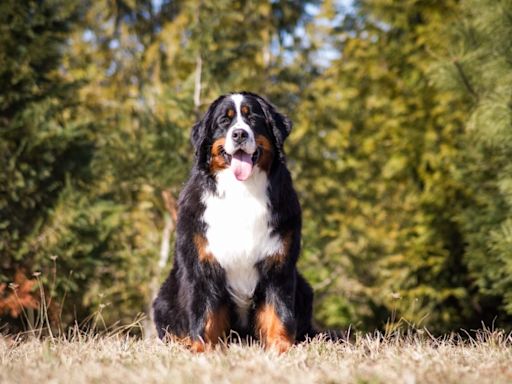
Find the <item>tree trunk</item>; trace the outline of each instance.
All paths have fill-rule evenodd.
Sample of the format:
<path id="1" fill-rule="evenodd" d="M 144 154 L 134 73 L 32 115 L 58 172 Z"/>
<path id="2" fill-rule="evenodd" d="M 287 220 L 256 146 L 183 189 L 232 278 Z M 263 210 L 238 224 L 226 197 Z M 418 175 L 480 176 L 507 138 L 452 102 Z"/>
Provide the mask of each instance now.
<path id="1" fill-rule="evenodd" d="M 200 118 L 201 95 L 201 88 L 202 66 L 202 59 L 200 53 L 198 53 L 196 57 L 195 83 L 194 92 L 194 112 L 196 116 L 196 120 Z"/>
<path id="2" fill-rule="evenodd" d="M 162 239 L 160 249 L 160 255 L 158 263 L 154 271 L 150 284 L 150 299 L 145 310 L 148 315 L 144 324 L 144 336 L 147 338 L 152 337 L 157 334 L 153 324 L 153 319 L 152 304 L 158 293 L 160 285 L 159 279 L 162 271 L 168 263 L 170 247 L 171 236 L 175 228 L 175 224 L 177 220 L 177 214 L 176 201 L 172 194 L 169 190 L 162 191 L 162 196 L 166 210 L 164 217 L 165 223 L 162 235 Z"/>

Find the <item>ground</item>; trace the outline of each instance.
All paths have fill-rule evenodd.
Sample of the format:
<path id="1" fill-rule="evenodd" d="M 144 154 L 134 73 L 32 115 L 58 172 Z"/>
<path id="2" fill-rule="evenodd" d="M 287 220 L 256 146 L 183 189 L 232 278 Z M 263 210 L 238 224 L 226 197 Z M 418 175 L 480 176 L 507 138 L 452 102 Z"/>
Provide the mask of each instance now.
<path id="1" fill-rule="evenodd" d="M 412 336 L 359 335 L 352 343 L 342 342 L 335 343 L 317 339 L 308 344 L 297 345 L 288 352 L 280 355 L 265 351 L 257 344 L 247 345 L 232 345 L 202 354 L 193 354 L 177 343 L 165 344 L 154 338 L 144 340 L 127 336 L 107 335 L 93 337 L 76 333 L 65 338 L 32 338 L 24 341 L 0 336 L 0 383 L 179 383 L 388 383 L 512 383 L 512 336 L 501 332 L 484 332 L 478 336 L 461 341 L 457 338 L 433 339 L 428 333 Z"/>

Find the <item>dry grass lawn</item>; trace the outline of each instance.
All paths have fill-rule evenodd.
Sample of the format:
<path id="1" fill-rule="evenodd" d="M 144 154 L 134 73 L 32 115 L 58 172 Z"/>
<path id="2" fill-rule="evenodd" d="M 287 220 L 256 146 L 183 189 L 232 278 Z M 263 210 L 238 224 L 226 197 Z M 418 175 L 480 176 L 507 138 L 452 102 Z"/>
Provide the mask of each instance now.
<path id="1" fill-rule="evenodd" d="M 108 335 L 94 337 L 77 335 L 67 338 L 39 340 L 35 338 L 25 341 L 0 338 L 0 383 L 189 383 L 425 383 L 512 383 L 512 336 L 504 333 L 486 331 L 475 337 L 461 341 L 456 338 L 437 340 L 425 335 L 412 337 L 396 336 L 385 337 L 379 335 L 361 336 L 351 343 L 337 343 L 315 340 L 308 344 L 299 345 L 282 355 L 264 351 L 259 345 L 233 345 L 202 354 L 193 354 L 178 344 L 164 344 L 156 339 L 144 340 L 122 336 Z"/>

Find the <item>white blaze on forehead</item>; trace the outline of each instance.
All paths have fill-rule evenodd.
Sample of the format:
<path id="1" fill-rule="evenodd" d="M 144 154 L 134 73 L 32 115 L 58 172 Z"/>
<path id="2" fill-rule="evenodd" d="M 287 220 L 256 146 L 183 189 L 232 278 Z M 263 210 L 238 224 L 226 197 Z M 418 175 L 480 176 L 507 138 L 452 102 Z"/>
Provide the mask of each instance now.
<path id="1" fill-rule="evenodd" d="M 235 104 L 236 116 L 236 120 L 235 125 L 241 125 L 245 124 L 246 125 L 242 118 L 241 109 L 241 104 L 243 100 L 243 95 L 239 94 L 235 94 L 231 96 L 231 98 Z"/>
<path id="2" fill-rule="evenodd" d="M 254 134 L 250 126 L 243 120 L 241 110 L 241 105 L 244 99 L 244 96 L 240 94 L 234 94 L 230 96 L 235 106 L 235 110 L 236 118 L 233 125 L 229 129 L 227 133 L 226 138 L 225 148 L 226 152 L 232 155 L 237 149 L 243 149 L 246 153 L 253 154 L 256 150 L 256 143 L 255 139 Z M 232 134 L 235 129 L 242 129 L 248 133 L 248 138 L 243 144 L 240 148 L 237 147 L 232 138 Z"/>

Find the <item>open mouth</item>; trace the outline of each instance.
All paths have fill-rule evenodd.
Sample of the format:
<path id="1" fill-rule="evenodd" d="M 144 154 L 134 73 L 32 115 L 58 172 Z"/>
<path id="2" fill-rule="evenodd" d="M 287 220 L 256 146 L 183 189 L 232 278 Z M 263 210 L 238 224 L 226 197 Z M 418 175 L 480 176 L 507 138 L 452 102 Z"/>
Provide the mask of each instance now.
<path id="1" fill-rule="evenodd" d="M 238 181 L 243 181 L 248 179 L 252 173 L 253 168 L 260 156 L 261 152 L 260 147 L 252 154 L 247 153 L 240 149 L 235 152 L 231 155 L 226 152 L 224 148 L 221 148 L 221 153 L 229 167 Z"/>

